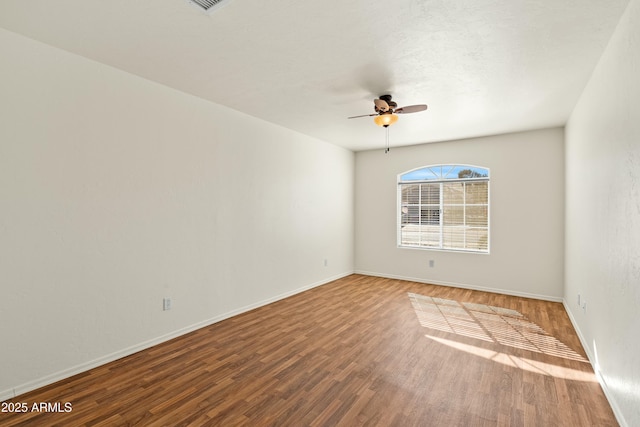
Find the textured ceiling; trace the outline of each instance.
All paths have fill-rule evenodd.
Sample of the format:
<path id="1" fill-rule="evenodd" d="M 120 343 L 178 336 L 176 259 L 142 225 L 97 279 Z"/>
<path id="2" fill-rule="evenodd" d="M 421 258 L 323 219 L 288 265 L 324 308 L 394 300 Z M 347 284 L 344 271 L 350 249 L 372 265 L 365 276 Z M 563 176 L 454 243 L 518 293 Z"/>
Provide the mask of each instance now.
<path id="1" fill-rule="evenodd" d="M 372 117 L 349 120 L 345 117 L 373 112 L 373 98 L 386 93 L 392 94 L 399 106 L 424 103 L 430 106 L 426 112 L 404 115 L 390 129 L 391 146 L 415 144 L 563 125 L 566 121 L 621 16 L 629 0 L 396 0 L 392 1 L 326 0 L 319 2 L 292 0 L 235 0 L 209 15 L 183 0 L 1 0 L 0 5 L 0 26 L 9 30 L 320 139 L 355 150 L 384 147 L 384 131 L 373 124 Z"/>

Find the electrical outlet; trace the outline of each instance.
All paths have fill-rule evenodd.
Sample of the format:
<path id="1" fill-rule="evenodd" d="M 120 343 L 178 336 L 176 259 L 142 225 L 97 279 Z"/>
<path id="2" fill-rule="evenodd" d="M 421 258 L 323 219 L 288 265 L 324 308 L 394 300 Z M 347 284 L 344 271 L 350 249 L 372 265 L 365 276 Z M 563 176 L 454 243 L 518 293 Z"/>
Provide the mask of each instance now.
<path id="1" fill-rule="evenodd" d="M 577 294 L 577 302 L 578 306 L 581 306 L 581 295 L 579 294 Z"/>
<path id="2" fill-rule="evenodd" d="M 171 299 L 169 298 L 164 298 L 163 301 L 163 311 L 167 311 L 171 309 Z"/>
<path id="3" fill-rule="evenodd" d="M 429 260 L 429 267 L 432 268 L 434 267 L 435 263 L 435 261 L 433 260 Z"/>
<path id="4" fill-rule="evenodd" d="M 327 267 L 328 265 L 328 259 L 325 258 L 324 261 L 324 266 Z"/>

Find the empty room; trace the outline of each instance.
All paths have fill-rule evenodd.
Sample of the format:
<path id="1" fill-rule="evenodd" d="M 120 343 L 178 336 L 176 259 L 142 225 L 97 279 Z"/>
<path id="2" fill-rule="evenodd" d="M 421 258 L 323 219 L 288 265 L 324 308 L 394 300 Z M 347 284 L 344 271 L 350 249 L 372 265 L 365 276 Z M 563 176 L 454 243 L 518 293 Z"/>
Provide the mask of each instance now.
<path id="1" fill-rule="evenodd" d="M 0 12 L 0 426 L 636 426 L 640 425 L 640 24 L 640 0 L 393 1 L 189 0 L 34 1 L 2 0 Z"/>

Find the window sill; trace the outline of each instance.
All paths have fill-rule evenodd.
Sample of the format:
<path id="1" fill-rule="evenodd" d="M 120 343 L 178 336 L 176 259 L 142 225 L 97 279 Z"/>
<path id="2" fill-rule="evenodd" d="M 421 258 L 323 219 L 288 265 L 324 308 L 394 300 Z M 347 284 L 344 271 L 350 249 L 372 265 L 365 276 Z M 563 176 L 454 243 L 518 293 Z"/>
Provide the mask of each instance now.
<path id="1" fill-rule="evenodd" d="M 473 254 L 486 255 L 490 255 L 490 250 L 485 251 L 464 249 L 450 249 L 430 247 L 419 246 L 415 246 L 397 245 L 398 250 L 399 249 L 419 250 L 426 251 L 443 252 L 456 253 Z"/>

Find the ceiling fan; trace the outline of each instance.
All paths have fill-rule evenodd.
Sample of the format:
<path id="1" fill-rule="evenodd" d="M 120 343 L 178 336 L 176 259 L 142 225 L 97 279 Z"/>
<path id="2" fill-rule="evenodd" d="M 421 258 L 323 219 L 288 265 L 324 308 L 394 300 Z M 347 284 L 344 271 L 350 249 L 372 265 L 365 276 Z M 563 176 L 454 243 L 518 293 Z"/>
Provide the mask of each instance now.
<path id="1" fill-rule="evenodd" d="M 423 111 L 427 109 L 427 105 L 423 104 L 406 106 L 398 108 L 396 102 L 392 101 L 392 95 L 381 95 L 378 99 L 374 99 L 374 109 L 375 113 L 348 117 L 349 119 L 375 116 L 374 121 L 376 124 L 385 128 L 397 122 L 398 118 L 397 114 L 405 114 Z"/>
<path id="2" fill-rule="evenodd" d="M 392 96 L 387 94 L 388 95 L 381 95 L 378 99 L 374 99 L 374 109 L 375 113 L 348 117 L 349 119 L 375 116 L 374 121 L 377 125 L 387 129 L 385 153 L 389 153 L 389 140 L 388 127 L 398 121 L 398 114 L 416 113 L 427 109 L 427 105 L 423 104 L 413 105 L 398 108 L 396 102 L 392 101 Z"/>

